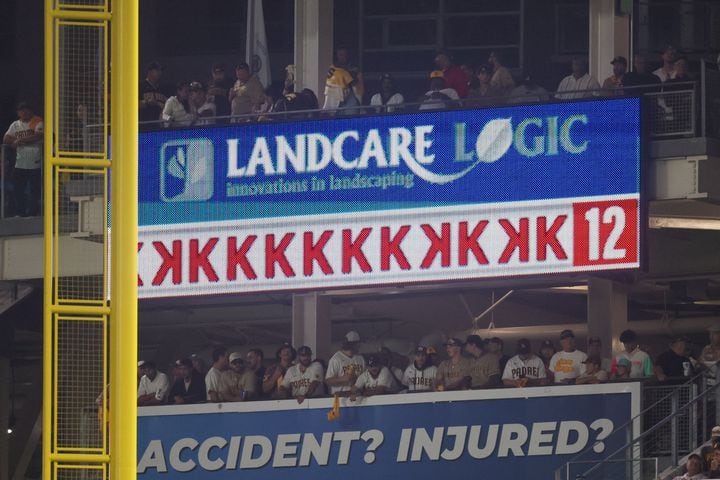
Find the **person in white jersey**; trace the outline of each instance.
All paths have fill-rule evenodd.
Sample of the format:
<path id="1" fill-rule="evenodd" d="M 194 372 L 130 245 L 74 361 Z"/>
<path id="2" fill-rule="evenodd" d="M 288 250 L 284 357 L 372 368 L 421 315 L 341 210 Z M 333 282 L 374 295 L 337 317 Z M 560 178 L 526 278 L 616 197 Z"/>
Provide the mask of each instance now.
<path id="1" fill-rule="evenodd" d="M 138 362 L 138 366 L 141 370 L 143 374 L 138 389 L 138 406 L 143 406 L 158 405 L 167 403 L 167 398 L 170 387 L 170 383 L 167 375 L 157 370 L 154 362 L 142 360 Z"/>
<path id="2" fill-rule="evenodd" d="M 329 360 L 325 380 L 327 386 L 331 395 L 347 396 L 359 376 L 365 369 L 365 362 L 363 357 L 359 353 L 360 335 L 355 331 L 349 331 L 345 336 L 341 349 L 334 354 Z"/>
<path id="3" fill-rule="evenodd" d="M 543 385 L 547 383 L 547 376 L 545 367 L 543 361 L 539 357 L 532 353 L 530 343 L 528 339 L 519 339 L 517 346 L 517 355 L 510 358 L 506 364 L 502 377 L 503 384 L 507 386 L 512 386 L 520 388 L 528 386 L 532 386 Z"/>
<path id="4" fill-rule="evenodd" d="M 306 346 L 302 346 L 297 351 L 297 356 L 298 362 L 289 368 L 284 376 L 279 390 L 280 396 L 285 397 L 291 396 L 296 399 L 298 403 L 302 403 L 306 398 L 322 396 L 324 392 L 323 382 L 324 374 L 322 365 L 318 362 L 312 362 L 312 351 L 310 347 Z"/>

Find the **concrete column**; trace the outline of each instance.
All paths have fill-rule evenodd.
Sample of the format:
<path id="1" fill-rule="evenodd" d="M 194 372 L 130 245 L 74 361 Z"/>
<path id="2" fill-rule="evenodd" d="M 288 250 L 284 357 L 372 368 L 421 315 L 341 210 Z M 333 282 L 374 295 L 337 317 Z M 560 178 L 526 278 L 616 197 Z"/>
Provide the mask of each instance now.
<path id="1" fill-rule="evenodd" d="M 310 346 L 316 356 L 327 360 L 332 352 L 330 350 L 331 340 L 330 297 L 315 293 L 293 295 L 292 340 L 292 344 L 297 348 L 304 345 Z"/>
<path id="2" fill-rule="evenodd" d="M 632 65 L 631 53 L 630 24 L 630 16 L 615 16 L 615 0 L 590 0 L 589 18 L 590 22 L 589 29 L 589 70 L 602 86 L 603 80 L 612 74 L 611 60 L 616 56 L 620 55 L 628 59 L 628 68 Z"/>
<path id="3" fill-rule="evenodd" d="M 0 480 L 9 480 L 9 436 L 7 433 L 8 421 L 11 411 L 10 393 L 11 389 L 10 359 L 5 357 L 0 356 Z"/>
<path id="4" fill-rule="evenodd" d="M 294 30 L 295 44 L 294 53 L 296 73 L 296 80 L 295 87 L 297 91 L 307 87 L 317 94 L 320 106 L 324 104 L 324 88 L 328 70 L 333 60 L 333 0 L 295 0 L 295 26 Z"/>
<path id="5" fill-rule="evenodd" d="M 627 294 L 621 286 L 609 280 L 600 278 L 591 278 L 588 283 L 588 336 L 599 336 L 602 342 L 602 359 L 608 359 L 612 358 L 613 353 L 621 351 L 623 347 L 619 342 L 620 333 L 628 328 L 627 307 Z"/>

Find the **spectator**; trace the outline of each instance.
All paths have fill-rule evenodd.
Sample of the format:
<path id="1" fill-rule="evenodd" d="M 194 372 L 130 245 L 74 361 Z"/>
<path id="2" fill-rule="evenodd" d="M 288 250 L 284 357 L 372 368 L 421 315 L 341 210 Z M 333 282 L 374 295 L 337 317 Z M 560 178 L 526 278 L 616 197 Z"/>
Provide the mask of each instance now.
<path id="1" fill-rule="evenodd" d="M 706 383 L 710 388 L 716 384 L 717 364 L 720 359 L 720 325 L 714 325 L 709 328 L 710 343 L 703 348 L 700 355 L 700 362 L 706 369 Z"/>
<path id="2" fill-rule="evenodd" d="M 332 66 L 328 72 L 325 85 L 325 101 L 323 106 L 323 110 L 334 110 L 340 108 L 360 105 L 353 92 L 352 87 L 353 79 L 351 74 L 343 68 Z"/>
<path id="3" fill-rule="evenodd" d="M 697 454 L 690 454 L 688 458 L 686 465 L 686 473 L 680 476 L 676 476 L 673 480 L 702 480 L 707 478 L 703 472 L 704 468 L 704 464 L 703 460 L 701 456 Z"/>
<path id="4" fill-rule="evenodd" d="M 472 86 L 467 97 L 471 99 L 489 99 L 501 96 L 501 92 L 496 87 L 492 86 L 490 82 L 492 74 L 492 67 L 487 65 L 482 65 L 477 70 L 476 79 L 477 77 L 477 83 L 475 87 Z M 473 104 L 480 105 L 488 105 L 492 102 L 491 101 L 479 102 L 472 102 Z"/>
<path id="5" fill-rule="evenodd" d="M 629 380 L 630 378 L 630 373 L 632 364 L 628 358 L 623 357 L 618 360 L 616 367 L 616 372 L 612 376 L 612 380 L 620 381 Z"/>
<path id="6" fill-rule="evenodd" d="M 206 398 L 206 391 L 204 379 L 201 374 L 197 373 L 193 368 L 191 360 L 187 358 L 175 361 L 179 369 L 181 377 L 172 385 L 169 395 L 169 402 L 176 404 L 190 404 L 203 402 Z"/>
<path id="7" fill-rule="evenodd" d="M 706 466 L 707 464 L 710 471 L 709 476 L 711 478 L 720 478 L 720 426 L 716 426 L 712 428 L 711 433 L 710 445 L 706 446 L 701 449 L 701 455 Z"/>
<path id="8" fill-rule="evenodd" d="M 462 355 L 463 343 L 460 339 L 454 338 L 450 338 L 445 344 L 448 359 L 440 363 L 436 372 L 435 387 L 437 391 L 466 390 L 471 387 L 473 361 Z"/>
<path id="9" fill-rule="evenodd" d="M 229 92 L 232 87 L 232 82 L 226 76 L 225 64 L 221 62 L 213 64 L 211 72 L 212 77 L 208 85 L 207 92 L 208 102 L 213 103 L 216 108 L 216 114 L 220 117 L 228 117 L 231 113 L 231 108 L 229 98 Z M 229 119 L 225 118 L 223 123 Z"/>
<path id="10" fill-rule="evenodd" d="M 261 383 L 264 378 L 266 369 L 263 365 L 264 355 L 263 351 L 259 349 L 250 349 L 246 355 L 245 364 L 246 369 L 254 373 L 258 386 L 257 391 L 261 394 Z"/>
<path id="11" fill-rule="evenodd" d="M 654 71 L 652 73 L 659 78 L 662 83 L 675 78 L 676 74 L 675 66 L 676 54 L 676 49 L 672 46 L 668 45 L 664 50 L 661 57 L 663 65 Z"/>
<path id="12" fill-rule="evenodd" d="M 468 97 L 470 96 L 470 92 L 474 89 L 477 89 L 479 85 L 479 81 L 477 77 L 477 69 L 472 65 L 467 63 L 463 63 L 460 67 L 463 72 L 468 80 L 467 82 L 468 90 Z"/>
<path id="13" fill-rule="evenodd" d="M 365 362 L 362 356 L 358 355 L 358 351 L 360 340 L 360 335 L 354 331 L 349 331 L 345 336 L 341 349 L 332 356 L 329 361 L 325 380 L 331 395 L 347 395 L 359 376 L 365 369 Z"/>
<path id="14" fill-rule="evenodd" d="M 4 136 L 3 143 L 8 145 L 15 150 L 15 166 L 13 172 L 13 186 L 15 198 L 15 215 L 23 217 L 36 216 L 40 213 L 41 168 L 43 156 L 43 138 L 44 124 L 42 118 L 34 114 L 29 104 L 21 101 L 16 108 L 18 119 L 11 124 Z M 25 192 L 29 187 L 29 196 Z"/>
<path id="15" fill-rule="evenodd" d="M 253 113 L 264 100 L 264 88 L 257 76 L 252 74 L 247 63 L 242 62 L 237 65 L 235 71 L 237 80 L 229 93 L 229 99 L 231 106 L 231 114 L 234 116 L 247 115 Z M 233 122 L 239 122 L 244 120 L 237 118 L 233 118 Z"/>
<path id="16" fill-rule="evenodd" d="M 428 354 L 427 348 L 423 346 L 418 346 L 415 350 L 414 361 L 406 369 L 404 373 L 402 382 L 410 392 L 431 391 L 435 390 L 434 384 L 437 371 L 437 367 L 433 364 L 432 360 Z"/>
<path id="17" fill-rule="evenodd" d="M 541 342 L 539 353 L 539 357 L 543 362 L 548 373 L 548 374 L 552 374 L 549 371 L 549 363 L 553 356 L 557 351 L 552 341 L 548 339 Z"/>
<path id="18" fill-rule="evenodd" d="M 154 362 L 150 361 L 139 361 L 138 365 L 142 370 L 143 374 L 138 389 L 138 406 L 143 406 L 158 405 L 167 403 L 167 399 L 170 387 L 169 379 L 167 375 L 157 370 Z"/>
<path id="19" fill-rule="evenodd" d="M 468 94 L 468 78 L 462 68 L 456 65 L 454 65 L 450 56 L 446 51 L 439 51 L 434 60 L 435 65 L 439 71 L 443 73 L 443 77 L 445 80 L 447 87 L 453 89 L 460 98 L 466 98 Z"/>
<path id="20" fill-rule="evenodd" d="M 507 386 L 512 386 L 520 388 L 528 386 L 532 386 L 543 385 L 547 383 L 546 369 L 542 360 L 531 352 L 531 346 L 529 340 L 525 339 L 519 339 L 517 346 L 517 354 L 509 359 L 504 369 L 502 377 L 503 384 Z"/>
<path id="21" fill-rule="evenodd" d="M 504 353 L 504 342 L 498 337 L 491 337 L 487 342 L 487 348 L 488 352 L 497 356 L 499 364 L 499 373 L 504 371 L 505 366 L 507 363 L 510 357 Z"/>
<path id="22" fill-rule="evenodd" d="M 499 355 L 494 352 L 488 351 L 484 353 L 483 349 L 484 345 L 482 339 L 477 335 L 469 335 L 466 339 L 464 347 L 465 351 L 470 359 L 472 360 L 470 368 L 471 380 L 471 387 L 473 389 L 499 385 L 500 381 Z"/>
<path id="23" fill-rule="evenodd" d="M 549 98 L 548 92 L 542 87 L 536 84 L 530 74 L 524 74 L 522 82 L 509 93 L 510 99 L 510 103 L 522 103 L 547 101 Z"/>
<path id="24" fill-rule="evenodd" d="M 624 78 L 627 71 L 627 58 L 620 56 L 616 56 L 611 62 L 613 69 L 613 74 L 604 80 L 602 87 L 604 95 L 613 96 L 623 95 Z"/>
<path id="25" fill-rule="evenodd" d="M 491 52 L 488 61 L 492 68 L 492 76 L 490 82 L 491 86 L 492 86 L 499 91 L 501 95 L 506 95 L 510 93 L 515 86 L 515 83 L 509 69 L 502 64 L 502 55 L 498 52 Z"/>
<path id="26" fill-rule="evenodd" d="M 217 115 L 216 105 L 209 101 L 204 87 L 200 82 L 194 81 L 189 84 L 189 99 L 191 110 L 196 119 L 195 124 L 200 126 L 205 125 L 210 125 L 215 124 L 215 118 Z"/>
<path id="27" fill-rule="evenodd" d="M 655 372 L 657 377 L 660 382 L 665 382 L 670 379 L 691 376 L 694 371 L 693 365 L 691 359 L 686 355 L 688 339 L 683 335 L 672 340 L 669 345 L 669 349 L 658 356 L 655 363 Z"/>
<path id="28" fill-rule="evenodd" d="M 349 85 L 351 89 L 351 93 L 354 98 L 351 104 L 347 98 L 345 106 L 358 105 L 362 104 L 365 91 L 364 80 L 359 68 L 353 64 L 349 48 L 341 47 L 336 50 L 335 57 L 334 67 L 343 69 L 349 73 L 351 77 L 351 81 Z"/>
<path id="29" fill-rule="evenodd" d="M 715 479 L 720 478 L 720 448 L 716 448 L 711 450 L 705 460 L 705 464 L 709 466 L 708 478 Z"/>
<path id="30" fill-rule="evenodd" d="M 369 355 L 367 363 L 367 370 L 362 373 L 357 379 L 351 389 L 350 394 L 350 400 L 355 401 L 358 394 L 362 396 L 368 396 L 379 395 L 389 393 L 392 387 L 392 375 L 388 368 L 382 365 L 381 360 L 375 355 Z"/>
<path id="31" fill-rule="evenodd" d="M 302 91 L 294 93 L 287 93 L 278 99 L 272 109 L 273 112 L 295 112 L 309 110 L 318 110 L 318 99 L 312 90 L 308 89 L 303 89 Z M 307 114 L 301 114 L 297 115 L 292 115 L 282 116 L 288 119 L 295 119 L 300 120 L 307 117 Z"/>
<path id="32" fill-rule="evenodd" d="M 624 351 L 614 357 L 610 372 L 612 379 L 617 371 L 617 364 L 619 359 L 625 358 L 631 363 L 629 378 L 640 378 L 649 377 L 654 375 L 652 360 L 648 354 L 640 349 L 637 340 L 637 334 L 632 330 L 626 330 L 621 333 L 619 340 L 624 346 Z"/>
<path id="33" fill-rule="evenodd" d="M 176 87 L 176 95 L 169 98 L 166 102 L 162 112 L 162 119 L 166 128 L 171 127 L 189 127 L 194 121 L 196 116 L 192 113 L 189 101 L 189 86 L 187 82 L 179 82 Z"/>
<path id="34" fill-rule="evenodd" d="M 245 369 L 242 355 L 238 352 L 233 352 L 229 357 L 229 362 L 230 368 L 224 371 L 223 374 L 221 395 L 224 401 L 229 402 L 248 401 L 255 400 L 258 396 L 257 386 L 258 386 L 257 378 L 253 372 Z"/>
<path id="35" fill-rule="evenodd" d="M 585 372 L 576 379 L 575 384 L 594 384 L 606 382 L 608 379 L 608 375 L 606 371 L 602 369 L 601 365 L 602 363 L 600 356 L 594 355 L 587 357 L 583 363 L 585 364 Z"/>
<path id="36" fill-rule="evenodd" d="M 391 350 L 387 347 L 383 346 L 378 351 L 377 356 L 383 366 L 387 367 L 391 374 L 392 378 L 392 384 L 389 393 L 398 393 L 402 388 L 403 370 L 396 366 L 394 360 L 395 356 Z"/>
<path id="37" fill-rule="evenodd" d="M 218 347 L 213 350 L 212 355 L 213 363 L 205 377 L 205 382 L 207 398 L 207 402 L 222 402 L 221 391 L 223 388 L 223 372 L 227 371 L 228 363 L 228 353 L 226 347 Z"/>
<path id="38" fill-rule="evenodd" d="M 553 372 L 554 382 L 557 384 L 567 384 L 574 383 L 575 379 L 585 373 L 585 366 L 584 362 L 588 356 L 583 352 L 575 349 L 575 338 L 572 330 L 562 330 L 560 337 L 560 342 L 562 350 L 554 354 L 549 365 L 549 370 Z"/>
<path id="39" fill-rule="evenodd" d="M 590 336 L 587 341 L 587 352 L 586 352 L 588 356 L 597 356 L 601 358 L 601 369 L 606 371 L 606 373 L 610 371 L 612 359 L 610 358 L 604 358 L 602 354 L 602 342 L 599 336 Z"/>
<path id="40" fill-rule="evenodd" d="M 159 122 L 163 109 L 168 99 L 167 91 L 161 86 L 162 72 L 162 66 L 157 62 L 151 62 L 146 69 L 146 78 L 140 83 L 139 92 L 139 122 Z M 152 127 L 151 124 L 146 127 Z"/>
<path id="41" fill-rule="evenodd" d="M 670 79 L 666 80 L 665 84 L 679 83 L 686 82 L 690 82 L 694 80 L 693 76 L 690 74 L 689 69 L 688 61 L 686 57 L 678 57 L 675 62 L 675 75 Z M 688 85 L 678 89 L 691 89 L 692 87 Z"/>
<path id="42" fill-rule="evenodd" d="M 448 88 L 442 71 L 437 70 L 430 73 L 430 89 L 420 100 L 421 104 L 418 110 L 434 110 L 447 108 L 451 106 L 454 102 L 459 100 L 457 92 L 452 88 Z"/>
<path id="43" fill-rule="evenodd" d="M 380 91 L 371 97 L 370 106 L 386 107 L 382 109 L 378 109 L 378 111 L 385 111 L 389 113 L 396 111 L 397 107 L 392 107 L 392 105 L 399 105 L 404 103 L 404 98 L 402 94 L 398 92 L 395 81 L 392 75 L 385 73 L 380 78 Z"/>
<path id="44" fill-rule="evenodd" d="M 267 368 L 263 379 L 262 386 L 263 395 L 271 397 L 275 395 L 278 391 L 283 382 L 283 377 L 292 364 L 296 357 L 296 351 L 289 343 L 285 343 L 275 352 L 276 363 Z"/>
<path id="45" fill-rule="evenodd" d="M 192 354 L 190 357 L 194 370 L 199 373 L 204 377 L 208 370 L 205 359 L 197 354 Z"/>
<path id="46" fill-rule="evenodd" d="M 324 394 L 323 382 L 324 376 L 324 372 L 321 364 L 317 362 L 312 362 L 312 349 L 307 346 L 303 346 L 298 349 L 297 354 L 298 362 L 289 368 L 283 378 L 279 391 L 281 396 L 285 397 L 289 395 L 296 399 L 298 403 L 303 403 L 304 399 L 310 397 L 318 397 Z"/>
<path id="47" fill-rule="evenodd" d="M 599 90 L 600 86 L 596 79 L 588 73 L 586 60 L 582 58 L 576 58 L 572 60 L 572 74 L 564 78 L 560 83 L 557 90 L 556 98 L 566 100 L 586 98 L 592 97 L 595 93 L 592 90 Z"/>
<path id="48" fill-rule="evenodd" d="M 653 74 L 647 71 L 647 65 L 646 56 L 639 54 L 635 54 L 633 64 L 634 68 L 632 72 L 626 73 L 623 78 L 623 84 L 627 87 L 643 86 L 648 85 L 653 85 L 661 83 L 660 78 Z M 653 89 L 631 89 L 625 92 L 628 94 L 639 94 L 653 91 Z"/>

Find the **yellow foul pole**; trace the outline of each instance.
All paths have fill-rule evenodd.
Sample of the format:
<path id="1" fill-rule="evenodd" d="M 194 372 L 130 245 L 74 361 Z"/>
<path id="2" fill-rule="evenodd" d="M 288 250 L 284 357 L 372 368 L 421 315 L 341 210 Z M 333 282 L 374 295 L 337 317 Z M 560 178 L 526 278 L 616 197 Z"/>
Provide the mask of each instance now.
<path id="1" fill-rule="evenodd" d="M 110 394 L 110 477 L 114 480 L 132 480 L 136 479 L 137 421 L 136 393 L 137 336 L 137 226 L 138 170 L 137 166 L 138 136 L 138 39 L 139 23 L 138 0 L 121 0 L 112 2 L 111 40 L 111 235 Z"/>

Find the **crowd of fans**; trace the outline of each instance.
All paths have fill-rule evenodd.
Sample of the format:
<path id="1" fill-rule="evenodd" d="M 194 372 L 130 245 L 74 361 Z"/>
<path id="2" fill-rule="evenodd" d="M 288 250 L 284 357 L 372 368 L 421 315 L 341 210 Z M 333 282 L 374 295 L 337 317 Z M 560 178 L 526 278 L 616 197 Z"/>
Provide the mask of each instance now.
<path id="1" fill-rule="evenodd" d="M 271 364 L 265 365 L 262 349 L 251 349 L 245 354 L 218 347 L 212 352 L 212 365 L 207 369 L 202 358 L 197 355 L 177 360 L 170 375 L 160 372 L 153 361 L 140 361 L 138 365 L 138 405 L 180 404 L 210 402 L 228 402 L 294 398 L 301 403 L 306 397 L 347 396 L 352 400 L 358 397 L 392 393 L 446 391 L 507 387 L 519 388 L 549 384 L 568 385 L 596 384 L 610 381 L 653 380 L 660 382 L 682 382 L 703 370 L 714 373 L 715 364 L 720 360 L 720 326 L 711 329 L 710 342 L 702 351 L 697 360 L 688 353 L 689 341 L 684 337 L 677 337 L 670 342 L 668 349 L 653 359 L 639 347 L 637 334 L 631 330 L 624 331 L 619 338 L 625 349 L 605 365 L 600 355 L 601 343 L 598 337 L 588 338 L 587 353 L 576 348 L 575 336 L 571 330 L 561 331 L 558 351 L 553 341 L 545 340 L 540 344 L 538 355 L 534 354 L 529 339 L 519 339 L 514 356 L 505 355 L 503 341 L 496 337 L 483 340 L 478 335 L 469 335 L 465 340 L 450 338 L 444 344 L 446 356 L 440 361 L 438 353 L 432 346 L 418 345 L 409 358 L 383 347 L 376 353 L 360 354 L 360 335 L 353 330 L 347 333 L 340 349 L 327 361 L 314 357 L 308 345 L 296 349 L 287 343 L 279 347 Z"/>
<path id="2" fill-rule="evenodd" d="M 329 68 L 325 86 L 322 110 L 348 109 L 345 113 L 357 115 L 361 106 L 370 105 L 370 111 L 394 112 L 413 107 L 422 110 L 444 109 L 461 104 L 468 106 L 484 106 L 502 103 L 524 103 L 550 100 L 551 94 L 526 72 L 516 76 L 506 67 L 499 52 L 492 52 L 486 62 L 477 66 L 469 64 L 455 65 L 447 52 L 441 50 L 434 58 L 435 69 L 428 74 L 428 90 L 418 97 L 406 93 L 390 73 L 382 74 L 379 79 L 379 91 L 367 94 L 363 74 L 353 62 L 347 49 L 341 48 L 336 51 L 335 60 Z M 295 66 L 286 67 L 286 77 L 281 89 L 263 85 L 247 63 L 241 62 L 235 66 L 233 79 L 223 63 L 213 64 L 209 81 L 178 82 L 173 92 L 168 92 L 162 81 L 162 66 L 155 61 L 147 67 L 146 76 L 140 86 L 140 119 L 147 127 L 162 122 L 163 127 L 184 127 L 222 122 L 235 122 L 267 119 L 268 112 L 284 112 L 321 109 L 316 94 L 308 89 L 295 92 Z M 571 71 L 557 86 L 554 98 L 565 100 L 642 93 L 660 87 L 634 88 L 664 83 L 663 90 L 678 89 L 669 84 L 692 81 L 686 58 L 678 56 L 674 48 L 668 45 L 662 56 L 662 65 L 651 73 L 647 67 L 647 57 L 635 54 L 633 71 L 629 71 L 627 59 L 619 55 L 612 59 L 613 73 L 601 83 L 588 73 L 587 62 L 583 57 L 572 60 Z"/>

